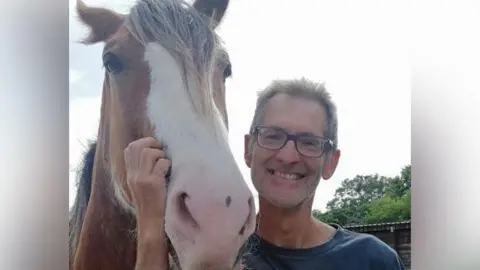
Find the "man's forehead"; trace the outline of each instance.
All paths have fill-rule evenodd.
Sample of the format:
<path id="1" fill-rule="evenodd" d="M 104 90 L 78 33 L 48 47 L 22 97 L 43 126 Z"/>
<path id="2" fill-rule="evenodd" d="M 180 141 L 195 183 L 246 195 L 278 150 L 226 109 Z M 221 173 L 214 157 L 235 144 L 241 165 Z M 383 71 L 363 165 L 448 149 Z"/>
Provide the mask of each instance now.
<path id="1" fill-rule="evenodd" d="M 318 102 L 302 97 L 297 97 L 288 95 L 281 93 L 283 94 L 278 94 L 271 98 L 266 104 L 263 113 L 263 125 L 277 126 L 291 132 L 302 132 L 314 134 L 321 136 L 323 133 L 325 118 L 325 110 Z"/>
<path id="2" fill-rule="evenodd" d="M 279 106 L 282 104 L 289 103 L 290 105 L 295 104 L 303 106 L 308 105 L 308 106 L 319 107 L 323 107 L 315 100 L 310 98 L 310 97 L 299 95 L 294 95 L 286 93 L 277 93 L 269 99 L 266 103 L 267 106 Z"/>
<path id="3" fill-rule="evenodd" d="M 264 112 L 265 115 L 288 114 L 295 113 L 295 115 L 313 115 L 324 118 L 325 116 L 325 110 L 321 104 L 314 100 L 309 99 L 305 97 L 288 95 L 288 94 L 281 93 L 276 95 L 269 99 L 265 105 Z"/>

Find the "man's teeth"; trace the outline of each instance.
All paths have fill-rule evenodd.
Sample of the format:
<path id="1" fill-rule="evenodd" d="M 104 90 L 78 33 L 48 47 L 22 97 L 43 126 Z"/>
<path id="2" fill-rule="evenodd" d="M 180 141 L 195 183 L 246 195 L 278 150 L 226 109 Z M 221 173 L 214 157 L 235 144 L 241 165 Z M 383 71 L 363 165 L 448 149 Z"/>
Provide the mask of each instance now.
<path id="1" fill-rule="evenodd" d="M 273 174 L 279 177 L 289 180 L 297 180 L 303 177 L 297 174 L 285 173 L 280 172 L 272 170 Z"/>

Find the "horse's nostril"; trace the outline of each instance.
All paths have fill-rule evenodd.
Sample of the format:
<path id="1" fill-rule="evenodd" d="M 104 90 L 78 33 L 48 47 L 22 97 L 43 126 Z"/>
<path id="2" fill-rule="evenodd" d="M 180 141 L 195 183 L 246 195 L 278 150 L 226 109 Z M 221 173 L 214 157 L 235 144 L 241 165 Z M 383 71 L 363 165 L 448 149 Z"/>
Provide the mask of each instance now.
<path id="1" fill-rule="evenodd" d="M 189 197 L 187 193 L 184 192 L 180 194 L 180 197 L 182 201 L 186 201 L 184 200 L 187 199 Z"/>
<path id="2" fill-rule="evenodd" d="M 249 198 L 247 202 L 249 207 L 249 212 L 246 221 L 239 231 L 239 235 L 244 235 L 246 228 L 246 227 L 253 226 L 256 221 L 254 209 L 255 208 L 253 198 Z"/>
<path id="3" fill-rule="evenodd" d="M 190 197 L 187 193 L 183 192 L 178 196 L 179 215 L 185 222 L 190 224 L 194 227 L 198 228 L 199 226 L 198 224 L 193 217 L 186 203 L 187 201 Z"/>
<path id="4" fill-rule="evenodd" d="M 242 227 L 239 232 L 239 235 L 243 235 L 245 231 L 245 225 L 243 226 Z"/>
<path id="5" fill-rule="evenodd" d="M 231 196 L 227 196 L 225 201 L 226 207 L 229 207 L 231 203 L 232 199 L 231 200 Z"/>

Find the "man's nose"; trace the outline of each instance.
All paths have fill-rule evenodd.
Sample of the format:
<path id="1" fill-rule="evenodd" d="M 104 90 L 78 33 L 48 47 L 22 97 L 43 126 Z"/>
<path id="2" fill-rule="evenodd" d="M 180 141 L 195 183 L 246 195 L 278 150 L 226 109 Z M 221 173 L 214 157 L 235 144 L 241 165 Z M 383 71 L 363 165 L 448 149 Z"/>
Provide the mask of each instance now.
<path id="1" fill-rule="evenodd" d="M 288 164 L 295 163 L 300 161 L 300 154 L 297 149 L 294 141 L 293 140 L 289 140 L 285 145 L 284 147 L 279 150 L 278 150 L 276 155 L 277 159 L 286 164 Z"/>

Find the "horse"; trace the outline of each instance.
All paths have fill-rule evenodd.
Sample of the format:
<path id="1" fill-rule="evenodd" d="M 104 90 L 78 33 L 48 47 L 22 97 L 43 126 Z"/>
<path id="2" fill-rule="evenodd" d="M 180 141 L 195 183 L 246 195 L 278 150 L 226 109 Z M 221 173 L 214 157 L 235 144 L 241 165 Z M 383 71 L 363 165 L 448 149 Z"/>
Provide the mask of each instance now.
<path id="1" fill-rule="evenodd" d="M 76 10 L 82 23 L 89 27 L 90 35 L 83 41 L 87 45 L 104 42 L 102 58 L 105 70 L 99 127 L 96 138 L 85 155 L 74 205 L 70 214 L 70 267 L 75 270 L 100 269 L 131 270 L 135 268 L 136 254 L 136 214 L 126 182 L 126 173 L 123 152 L 129 143 L 143 137 L 152 136 L 163 142 L 167 156 L 172 162 L 167 188 L 165 220 L 165 232 L 168 238 L 170 261 L 177 269 L 231 269 L 237 263 L 249 236 L 254 232 L 256 222 L 255 207 L 252 195 L 234 158 L 228 143 L 228 116 L 225 104 L 225 79 L 231 75 L 231 64 L 215 30 L 220 23 L 228 6 L 228 0 L 198 0 L 191 5 L 178 0 L 138 0 L 126 15 L 103 8 L 89 6 L 78 0 Z"/>

